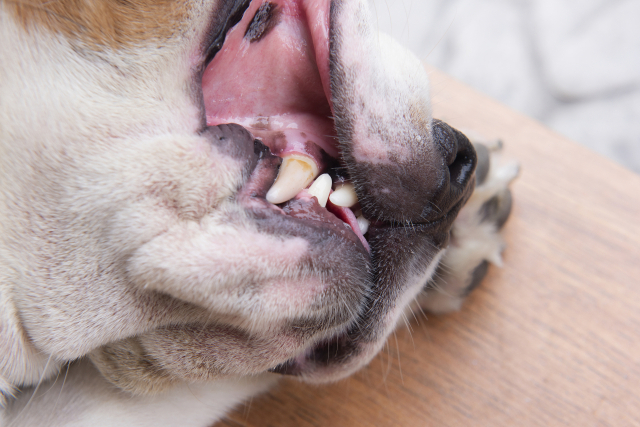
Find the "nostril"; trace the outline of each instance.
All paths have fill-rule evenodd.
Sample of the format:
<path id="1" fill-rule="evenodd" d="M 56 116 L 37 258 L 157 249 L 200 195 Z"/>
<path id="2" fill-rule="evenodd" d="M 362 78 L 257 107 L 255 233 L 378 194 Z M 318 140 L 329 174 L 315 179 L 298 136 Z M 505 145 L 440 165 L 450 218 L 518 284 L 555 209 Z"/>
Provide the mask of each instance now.
<path id="1" fill-rule="evenodd" d="M 458 139 L 456 132 L 463 136 L 461 133 L 454 129 L 444 122 L 434 118 L 432 125 L 433 142 L 440 152 L 444 159 L 447 166 L 453 164 L 457 155 L 458 149 L 457 143 Z"/>
<path id="2" fill-rule="evenodd" d="M 475 183 L 473 179 L 477 163 L 477 156 L 472 144 L 466 136 L 442 121 L 434 119 L 432 123 L 432 141 L 437 150 L 440 157 L 440 169 L 443 173 L 444 179 L 438 184 L 437 197 L 432 199 L 432 203 L 424 207 L 421 217 L 430 220 L 441 217 L 443 212 L 448 212 L 452 209 L 459 208 L 470 195 Z M 435 209 L 433 204 L 440 209 Z"/>
<path id="3" fill-rule="evenodd" d="M 445 123 L 439 120 L 435 119 L 432 126 L 434 143 L 441 153 L 449 170 L 450 184 L 453 187 L 451 191 L 463 191 L 472 177 L 476 167 L 477 161 L 477 155 L 470 141 L 464 134 Z"/>
<path id="4" fill-rule="evenodd" d="M 477 162 L 477 155 L 472 145 L 465 135 L 457 131 L 457 145 L 458 151 L 453 163 L 449 165 L 450 176 L 452 184 L 457 184 L 465 187 L 473 175 Z"/>

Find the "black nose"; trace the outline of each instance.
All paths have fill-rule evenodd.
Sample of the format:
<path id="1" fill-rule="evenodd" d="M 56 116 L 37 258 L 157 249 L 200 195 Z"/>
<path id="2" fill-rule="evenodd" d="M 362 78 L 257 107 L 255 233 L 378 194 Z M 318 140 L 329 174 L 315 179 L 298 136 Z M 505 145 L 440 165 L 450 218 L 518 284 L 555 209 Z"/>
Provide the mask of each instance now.
<path id="1" fill-rule="evenodd" d="M 365 216 L 388 222 L 408 224 L 422 223 L 438 221 L 447 216 L 455 215 L 473 189 L 474 182 L 473 178 L 477 160 L 476 153 L 470 141 L 461 133 L 440 120 L 432 120 L 430 129 L 425 129 L 420 141 L 406 140 L 401 142 L 403 149 L 398 151 L 403 155 L 390 156 L 387 162 L 373 163 L 350 161 L 348 164 Z"/>
<path id="2" fill-rule="evenodd" d="M 433 195 L 429 203 L 425 205 L 421 215 L 423 219 L 428 221 L 435 220 L 469 194 L 472 189 L 474 183 L 472 179 L 477 165 L 477 156 L 474 147 L 465 135 L 442 121 L 435 119 L 432 125 L 432 137 L 433 143 L 442 157 L 440 180 L 434 183 Z"/>

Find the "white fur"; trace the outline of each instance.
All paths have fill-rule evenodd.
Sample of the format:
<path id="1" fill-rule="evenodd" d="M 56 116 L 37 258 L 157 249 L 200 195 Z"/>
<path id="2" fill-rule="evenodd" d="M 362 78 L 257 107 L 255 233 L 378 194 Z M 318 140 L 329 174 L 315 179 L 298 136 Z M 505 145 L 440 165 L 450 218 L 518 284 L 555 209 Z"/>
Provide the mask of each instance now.
<path id="1" fill-rule="evenodd" d="M 277 381 L 277 376 L 270 374 L 240 379 L 220 380 L 213 382 L 196 382 L 176 384 L 172 389 L 160 394 L 149 396 L 134 396 L 124 393 L 106 381 L 89 362 L 82 362 L 69 369 L 63 368 L 54 382 L 42 385 L 35 396 L 29 395 L 23 397 L 7 409 L 6 417 L 13 420 L 11 425 L 61 427 L 82 427 L 89 426 L 112 427 L 128 426 L 145 427 L 176 426 L 210 427 L 213 420 L 219 419 L 234 406 L 243 401 L 249 396 L 265 391 Z M 72 402 L 73 411 L 69 411 L 69 405 L 64 402 Z M 0 425 L 6 425 L 0 417 Z"/>
<path id="2" fill-rule="evenodd" d="M 371 25 L 362 24 L 372 22 L 371 11 L 361 2 L 343 2 L 341 6 L 346 9 L 342 15 L 346 21 L 341 27 L 342 36 L 345 41 L 358 41 L 358 43 L 343 43 L 340 47 L 340 56 L 345 59 L 344 67 L 363 71 L 354 77 L 359 97 L 354 98 L 349 110 L 358 111 L 362 108 L 358 103 L 359 99 L 366 99 L 367 115 L 385 121 L 374 123 L 375 126 L 384 127 L 388 134 L 397 135 L 396 139 L 391 141 L 371 131 L 371 120 L 358 120 L 355 124 L 354 140 L 359 142 L 354 146 L 354 158 L 361 161 L 367 161 L 374 164 L 390 163 L 390 157 L 408 158 L 412 153 L 408 148 L 406 141 L 416 141 L 413 147 L 421 147 L 425 150 L 431 150 L 421 133 L 430 131 L 426 126 L 430 123 L 431 117 L 430 95 L 428 78 L 423 65 L 411 52 L 384 33 L 377 33 Z M 411 114 L 418 111 L 423 115 L 421 122 L 425 125 L 425 129 L 415 129 L 407 124 L 416 120 Z M 358 25 L 350 25 L 353 21 L 361 23 Z"/>

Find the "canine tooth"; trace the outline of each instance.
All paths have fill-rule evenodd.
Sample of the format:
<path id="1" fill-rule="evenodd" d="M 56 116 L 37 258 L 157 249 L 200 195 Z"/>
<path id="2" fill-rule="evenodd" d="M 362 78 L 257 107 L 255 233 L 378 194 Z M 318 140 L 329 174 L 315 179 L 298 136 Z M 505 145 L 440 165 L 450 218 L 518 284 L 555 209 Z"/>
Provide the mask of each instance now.
<path id="1" fill-rule="evenodd" d="M 308 186 L 318 174 L 318 167 L 314 161 L 306 156 L 293 154 L 295 155 L 284 156 L 278 175 L 273 185 L 267 193 L 266 198 L 270 203 L 277 204 L 283 203 L 295 197 L 300 191 Z"/>
<path id="2" fill-rule="evenodd" d="M 329 197 L 332 203 L 338 206 L 345 207 L 350 207 L 356 204 L 358 200 L 353 184 L 349 183 L 344 183 L 337 186 L 335 190 Z"/>
<path id="3" fill-rule="evenodd" d="M 356 219 L 359 227 L 362 234 L 363 235 L 367 233 L 370 223 L 371 222 L 362 216 L 358 216 Z"/>
<path id="4" fill-rule="evenodd" d="M 326 173 L 319 176 L 313 183 L 307 191 L 312 196 L 316 197 L 320 206 L 325 207 L 329 196 L 332 184 L 332 180 L 329 174 Z"/>

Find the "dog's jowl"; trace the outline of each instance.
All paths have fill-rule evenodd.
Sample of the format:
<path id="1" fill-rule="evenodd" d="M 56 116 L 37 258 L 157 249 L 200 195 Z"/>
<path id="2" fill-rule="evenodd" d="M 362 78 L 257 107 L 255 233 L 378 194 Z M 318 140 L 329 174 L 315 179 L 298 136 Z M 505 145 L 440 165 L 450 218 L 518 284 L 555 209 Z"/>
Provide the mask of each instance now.
<path id="1" fill-rule="evenodd" d="M 476 149 L 462 133 L 431 117 L 428 80 L 420 61 L 390 39 L 374 31 L 366 0 L 278 0 L 46 1 L 0 0 L 0 373 L 3 421 L 11 426 L 162 425 L 209 426 L 234 405 L 266 389 L 285 373 L 316 383 L 340 379 L 363 367 L 375 356 L 402 315 L 415 300 L 430 311 L 454 310 L 486 271 L 486 261 L 499 262 L 502 245 L 498 232 L 511 207 L 508 185 L 517 170 L 493 167 L 485 147 Z"/>

